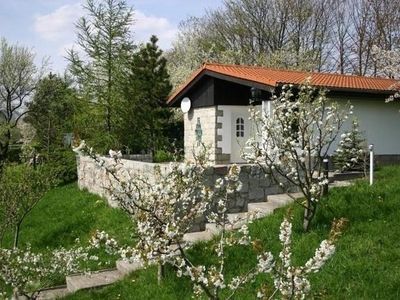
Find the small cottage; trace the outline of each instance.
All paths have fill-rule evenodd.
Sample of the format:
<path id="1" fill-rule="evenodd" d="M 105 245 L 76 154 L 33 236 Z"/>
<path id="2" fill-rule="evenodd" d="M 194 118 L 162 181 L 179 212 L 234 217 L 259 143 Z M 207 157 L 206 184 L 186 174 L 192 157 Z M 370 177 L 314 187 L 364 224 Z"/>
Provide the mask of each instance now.
<path id="1" fill-rule="evenodd" d="M 327 97 L 338 102 L 346 103 L 350 101 L 354 107 L 354 113 L 369 144 L 374 144 L 375 152 L 381 161 L 390 162 L 400 162 L 400 104 L 395 102 L 385 103 L 385 99 L 394 92 L 393 87 L 397 82 L 392 79 L 388 79 L 325 73 L 311 73 L 307 72 L 272 69 L 261 67 L 237 65 L 213 64 L 206 63 L 198 70 L 179 88 L 168 98 L 168 104 L 172 107 L 180 107 L 184 113 L 184 130 L 185 158 L 191 160 L 194 152 L 202 143 L 210 147 L 210 159 L 216 164 L 242 163 L 241 151 L 245 143 L 250 136 L 254 125 L 249 120 L 249 106 L 254 105 L 267 113 L 273 109 L 272 94 L 279 91 L 283 84 L 299 85 L 310 76 L 312 85 L 330 90 Z"/>

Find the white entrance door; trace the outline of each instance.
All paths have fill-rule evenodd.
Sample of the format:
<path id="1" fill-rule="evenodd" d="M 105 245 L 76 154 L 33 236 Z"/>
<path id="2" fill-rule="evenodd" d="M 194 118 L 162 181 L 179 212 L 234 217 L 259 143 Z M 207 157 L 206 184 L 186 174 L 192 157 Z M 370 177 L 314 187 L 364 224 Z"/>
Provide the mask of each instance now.
<path id="1" fill-rule="evenodd" d="M 241 152 L 242 152 L 246 142 L 249 137 L 249 122 L 247 114 L 233 114 L 232 119 L 232 145 L 231 158 L 231 162 L 236 163 L 240 163 L 245 162 L 241 157 Z"/>

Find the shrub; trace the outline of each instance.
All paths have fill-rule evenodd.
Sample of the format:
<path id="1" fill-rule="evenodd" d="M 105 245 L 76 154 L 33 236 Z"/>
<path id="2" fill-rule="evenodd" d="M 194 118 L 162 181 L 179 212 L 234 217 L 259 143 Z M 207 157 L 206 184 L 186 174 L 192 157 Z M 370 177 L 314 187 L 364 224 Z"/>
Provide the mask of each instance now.
<path id="1" fill-rule="evenodd" d="M 338 148 L 335 152 L 333 159 L 335 165 L 341 172 L 352 171 L 365 171 L 366 155 L 367 154 L 366 147 L 366 141 L 362 134 L 359 130 L 359 125 L 357 120 L 353 120 L 351 129 L 343 133 L 340 140 Z"/>
<path id="2" fill-rule="evenodd" d="M 43 165 L 44 171 L 50 176 L 56 180 L 57 185 L 69 183 L 75 181 L 77 178 L 77 170 L 76 157 L 74 152 L 68 149 L 61 149 L 54 152 L 47 156 Z"/>
<path id="3" fill-rule="evenodd" d="M 154 162 L 158 163 L 165 162 L 169 162 L 174 161 L 174 154 L 165 150 L 157 150 L 154 155 L 154 159 L 153 157 Z"/>
<path id="4" fill-rule="evenodd" d="M 22 224 L 25 218 L 37 204 L 50 187 L 53 182 L 53 177 L 47 177 L 41 168 L 35 169 L 32 167 L 22 164 L 18 165 L 7 165 L 0 180 L 0 242 L 5 232 L 10 229 L 14 230 L 14 247 L 18 246 L 19 233 Z"/>

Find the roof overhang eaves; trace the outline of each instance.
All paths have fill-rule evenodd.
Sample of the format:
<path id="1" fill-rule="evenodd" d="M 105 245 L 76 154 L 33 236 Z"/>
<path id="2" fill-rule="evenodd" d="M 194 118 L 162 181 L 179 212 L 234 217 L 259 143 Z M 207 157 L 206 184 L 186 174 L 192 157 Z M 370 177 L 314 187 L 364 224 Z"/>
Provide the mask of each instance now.
<path id="1" fill-rule="evenodd" d="M 187 82 L 183 84 L 183 87 L 178 88 L 178 91 L 174 93 L 168 98 L 167 103 L 168 106 L 172 106 L 177 100 L 178 99 L 191 88 L 202 78 L 203 78 L 204 74 L 206 71 L 206 69 L 202 69 L 201 71 L 196 74 L 195 75 L 192 79 Z"/>
<path id="2" fill-rule="evenodd" d="M 364 89 L 360 88 L 360 89 L 351 88 L 347 88 L 329 87 L 323 87 L 325 88 L 329 91 L 338 91 L 359 93 L 374 94 L 386 95 L 390 95 L 395 93 L 396 92 L 391 90 L 369 89 Z"/>
<path id="3" fill-rule="evenodd" d="M 251 87 L 255 87 L 273 93 L 276 86 L 270 84 L 266 84 L 262 82 L 253 80 L 245 79 L 238 76 L 229 75 L 222 73 L 206 69 L 202 69 L 197 75 L 176 93 L 171 96 L 170 97 L 167 102 L 168 105 L 171 106 L 179 99 L 190 89 L 205 76 L 210 76 L 219 79 L 244 85 Z"/>

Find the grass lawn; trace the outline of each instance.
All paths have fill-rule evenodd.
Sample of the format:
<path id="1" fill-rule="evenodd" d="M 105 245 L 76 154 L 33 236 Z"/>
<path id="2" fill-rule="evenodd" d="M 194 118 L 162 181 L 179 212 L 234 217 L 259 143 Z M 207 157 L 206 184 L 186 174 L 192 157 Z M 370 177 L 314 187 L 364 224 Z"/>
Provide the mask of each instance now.
<path id="1" fill-rule="evenodd" d="M 302 264 L 312 256 L 320 241 L 327 237 L 331 222 L 336 217 L 345 217 L 350 221 L 344 234 L 337 244 L 337 251 L 333 258 L 324 266 L 320 273 L 314 274 L 311 278 L 312 292 L 311 297 L 317 299 L 400 299 L 400 167 L 385 167 L 377 173 L 376 184 L 372 187 L 362 180 L 352 187 L 334 189 L 330 191 L 329 198 L 322 202 L 310 233 L 303 234 L 301 227 L 301 217 L 302 211 L 299 206 L 293 205 L 294 221 L 293 261 L 297 264 Z M 125 279 L 113 285 L 99 289 L 78 292 L 66 298 L 69 299 L 191 299 L 191 283 L 186 279 L 176 278 L 172 269 L 167 270 L 165 280 L 160 287 L 157 284 L 155 267 L 133 273 Z M 264 250 L 270 250 L 274 255 L 278 255 L 280 248 L 278 237 L 279 227 L 285 213 L 285 209 L 279 209 L 274 215 L 258 221 L 250 226 L 252 238 L 261 240 Z M 228 258 L 226 273 L 228 278 L 241 274 L 255 265 L 256 257 L 254 252 L 244 247 L 234 247 L 227 252 Z M 197 244 L 192 252 L 193 260 L 206 265 L 212 263 L 215 258 L 212 251 L 213 242 Z M 235 299 L 255 299 L 257 289 L 264 281 L 271 287 L 273 283 L 261 275 L 255 282 L 247 286 L 236 295 Z M 75 217 L 80 223 L 87 216 Z M 97 219 L 95 213 L 88 212 L 93 219 Z M 48 241 L 43 237 L 43 243 Z M 71 227 L 76 228 L 70 221 Z M 58 231 L 60 235 L 65 233 Z"/>
<path id="2" fill-rule="evenodd" d="M 48 192 L 44 197 L 26 218 L 21 228 L 19 247 L 23 248 L 30 243 L 33 251 L 41 252 L 47 249 L 62 247 L 68 248 L 72 246 L 78 237 L 83 244 L 87 244 L 90 238 L 96 229 L 103 230 L 109 233 L 121 243 L 129 243 L 133 229 L 132 222 L 126 214 L 118 209 L 110 208 L 102 198 L 84 191 L 79 190 L 76 183 L 55 188 Z M 114 260 L 99 252 L 100 264 L 92 263 L 90 267 L 94 269 L 103 268 L 108 265 L 112 265 Z M 5 247 L 12 247 L 12 235 L 10 235 L 5 238 L 3 245 Z M 51 280 L 56 284 L 62 284 L 65 278 L 55 278 Z M 2 290 L 1 282 L 0 284 L 0 290 Z"/>
<path id="3" fill-rule="evenodd" d="M 74 183 L 53 189 L 47 193 L 44 197 L 26 218 L 22 226 L 20 234 L 20 248 L 30 244 L 33 250 L 42 250 L 46 248 L 69 247 L 75 243 L 76 238 L 79 238 L 83 243 L 87 242 L 96 229 L 107 231 L 119 241 L 123 243 L 128 242 L 132 233 L 132 223 L 126 214 L 120 210 L 111 208 L 100 197 L 78 189 L 77 185 Z M 4 246 L 12 246 L 12 237 L 8 236 L 5 240 Z"/>

